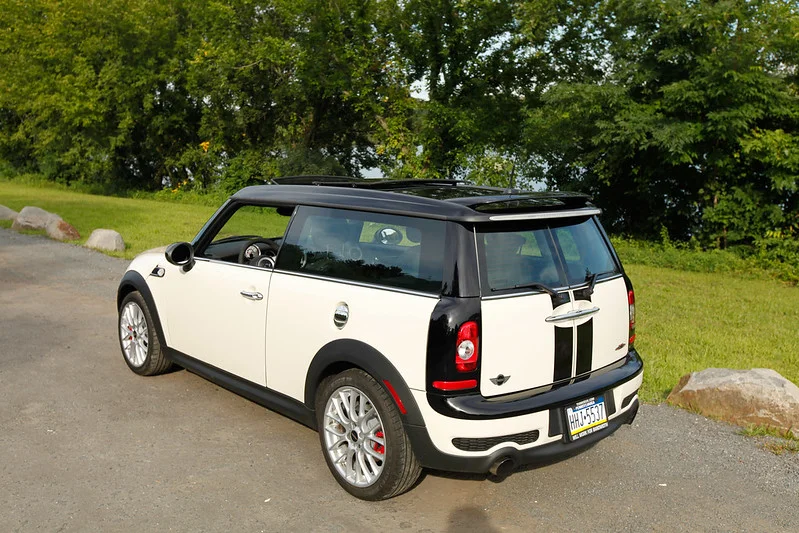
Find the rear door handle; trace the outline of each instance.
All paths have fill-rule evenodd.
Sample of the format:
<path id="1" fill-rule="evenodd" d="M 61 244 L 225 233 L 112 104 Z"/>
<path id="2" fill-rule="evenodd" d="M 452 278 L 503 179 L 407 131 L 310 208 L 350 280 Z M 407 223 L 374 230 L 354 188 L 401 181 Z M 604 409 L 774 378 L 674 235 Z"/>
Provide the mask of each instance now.
<path id="1" fill-rule="evenodd" d="M 600 311 L 600 307 L 595 307 L 587 309 L 579 310 L 569 312 L 562 315 L 555 315 L 547 317 L 545 321 L 549 323 L 570 320 L 592 315 Z"/>
<path id="2" fill-rule="evenodd" d="M 240 294 L 244 297 L 251 300 L 258 301 L 263 299 L 263 295 L 259 292 L 247 291 L 240 291 Z"/>

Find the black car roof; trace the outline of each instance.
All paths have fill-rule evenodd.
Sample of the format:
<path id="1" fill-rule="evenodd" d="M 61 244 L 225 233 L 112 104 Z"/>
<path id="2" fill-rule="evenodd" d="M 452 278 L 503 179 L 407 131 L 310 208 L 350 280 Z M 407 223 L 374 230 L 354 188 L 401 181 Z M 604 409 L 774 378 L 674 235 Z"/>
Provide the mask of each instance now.
<path id="1" fill-rule="evenodd" d="M 250 186 L 240 190 L 230 198 L 235 201 L 281 205 L 306 205 L 343 208 L 467 222 L 589 215 L 598 214 L 599 210 L 590 203 L 590 197 L 582 193 L 542 191 L 528 191 L 479 186 L 460 180 L 379 180 L 333 176 L 293 176 L 275 179 L 273 185 Z"/>

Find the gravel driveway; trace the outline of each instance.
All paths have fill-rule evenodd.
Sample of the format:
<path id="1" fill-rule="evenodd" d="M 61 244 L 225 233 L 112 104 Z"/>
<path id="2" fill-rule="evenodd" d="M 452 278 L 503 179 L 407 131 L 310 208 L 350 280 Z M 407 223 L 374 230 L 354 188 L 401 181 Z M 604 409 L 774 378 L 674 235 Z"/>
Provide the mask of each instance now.
<path id="1" fill-rule="evenodd" d="M 80 248 L 0 229 L 0 499 L 0 530 L 5 531 L 371 531 L 737 531 L 799 531 L 799 455 L 778 456 L 762 449 L 759 440 L 740 436 L 733 427 L 663 405 L 643 405 L 634 426 L 624 428 L 581 455 L 560 462 L 519 472 L 499 484 L 482 477 L 428 473 L 413 491 L 384 503 L 367 503 L 353 499 L 340 489 L 326 468 L 315 433 L 183 370 L 150 379 L 136 376 L 124 365 L 116 339 L 115 289 L 127 262 Z"/>

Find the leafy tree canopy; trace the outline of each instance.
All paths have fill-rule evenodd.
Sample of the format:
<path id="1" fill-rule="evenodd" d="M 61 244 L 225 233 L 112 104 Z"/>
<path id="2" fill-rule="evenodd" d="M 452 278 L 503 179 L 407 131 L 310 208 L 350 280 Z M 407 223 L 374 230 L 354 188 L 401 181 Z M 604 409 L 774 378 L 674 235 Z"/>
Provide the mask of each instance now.
<path id="1" fill-rule="evenodd" d="M 60 182 L 82 181 L 113 191 L 174 186 L 231 189 L 290 173 L 358 174 L 376 166 L 387 176 L 402 178 L 464 177 L 496 186 L 536 185 L 589 191 L 603 208 L 611 230 L 641 236 L 658 236 L 664 228 L 675 239 L 697 238 L 707 246 L 793 238 L 799 230 L 799 7 L 794 0 L 71 0 L 5 0 L 0 11 L 0 173 L 35 172 Z"/>

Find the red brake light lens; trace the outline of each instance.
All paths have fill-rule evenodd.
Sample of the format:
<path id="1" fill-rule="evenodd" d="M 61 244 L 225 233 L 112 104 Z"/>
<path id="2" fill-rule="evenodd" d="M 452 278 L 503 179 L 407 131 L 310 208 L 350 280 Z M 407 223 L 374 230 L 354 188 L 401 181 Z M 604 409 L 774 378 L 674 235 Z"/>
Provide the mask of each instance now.
<path id="1" fill-rule="evenodd" d="M 630 290 L 628 293 L 629 317 L 629 331 L 628 348 L 633 348 L 636 336 L 635 333 L 635 298 L 634 291 Z"/>
<path id="2" fill-rule="evenodd" d="M 463 324 L 458 331 L 456 347 L 455 362 L 456 368 L 458 372 L 471 372 L 477 369 L 479 346 L 479 332 L 477 322 L 470 321 Z"/>

